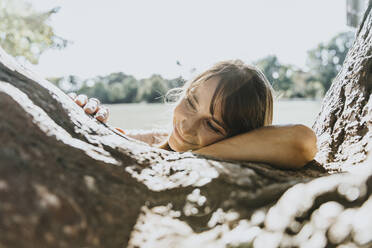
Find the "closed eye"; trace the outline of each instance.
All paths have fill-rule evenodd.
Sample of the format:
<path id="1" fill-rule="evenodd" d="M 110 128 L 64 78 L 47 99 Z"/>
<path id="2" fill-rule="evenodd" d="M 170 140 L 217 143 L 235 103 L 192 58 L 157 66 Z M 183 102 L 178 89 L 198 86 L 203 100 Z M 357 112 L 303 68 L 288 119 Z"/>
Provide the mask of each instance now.
<path id="1" fill-rule="evenodd" d="M 214 132 L 218 134 L 223 134 L 218 128 L 213 125 L 211 121 L 207 120 L 206 123 L 208 128 Z M 188 94 L 186 97 L 186 99 L 187 105 L 194 111 L 196 111 L 196 107 L 195 105 L 190 98 Z"/>
<path id="2" fill-rule="evenodd" d="M 222 134 L 217 128 L 212 125 L 210 121 L 207 121 L 207 124 L 210 129 L 217 133 Z"/>
<path id="3" fill-rule="evenodd" d="M 188 95 L 186 98 L 186 99 L 189 106 L 194 110 L 195 110 L 195 106 L 190 99 Z"/>

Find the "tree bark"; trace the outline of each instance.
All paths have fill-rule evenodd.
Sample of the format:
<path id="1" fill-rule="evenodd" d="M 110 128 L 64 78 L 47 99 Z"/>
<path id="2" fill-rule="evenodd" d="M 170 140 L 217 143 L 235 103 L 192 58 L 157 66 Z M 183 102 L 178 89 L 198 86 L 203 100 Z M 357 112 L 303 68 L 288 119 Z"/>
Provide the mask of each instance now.
<path id="1" fill-rule="evenodd" d="M 369 7 L 355 42 L 349 53 L 341 71 L 335 80 L 324 101 L 322 109 L 314 125 L 314 129 L 318 135 L 320 152 L 316 159 L 322 164 L 313 161 L 298 171 L 276 169 L 266 164 L 220 161 L 188 153 L 170 152 L 150 147 L 127 137 L 89 116 L 60 90 L 51 84 L 18 65 L 1 50 L 0 55 L 0 185 L 0 247 L 225 247 L 320 247 L 335 247 L 340 244 L 352 244 L 362 247 L 369 247 L 372 239 L 372 196 L 372 171 L 370 165 L 372 158 L 367 151 L 371 148 L 371 56 L 372 19 Z M 331 175 L 324 169 L 351 171 L 346 173 Z"/>
<path id="2" fill-rule="evenodd" d="M 372 3 L 370 2 L 360 27 L 354 44 L 349 51 L 342 68 L 324 99 L 321 110 L 315 122 L 313 127 L 317 134 L 320 152 L 318 152 L 316 159 L 321 163 L 329 170 L 344 171 L 351 170 L 366 159 L 367 153 L 370 149 L 369 144 L 372 137 L 371 126 L 371 109 L 372 109 L 370 96 L 372 87 L 372 72 L 371 45 L 372 41 L 370 32 L 371 28 L 371 22 L 370 11 Z"/>

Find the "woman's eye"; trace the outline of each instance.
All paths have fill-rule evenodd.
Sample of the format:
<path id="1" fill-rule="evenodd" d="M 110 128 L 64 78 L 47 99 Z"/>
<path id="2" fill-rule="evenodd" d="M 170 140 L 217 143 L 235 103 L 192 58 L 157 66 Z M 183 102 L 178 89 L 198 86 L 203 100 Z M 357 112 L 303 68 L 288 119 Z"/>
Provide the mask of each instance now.
<path id="1" fill-rule="evenodd" d="M 187 95 L 186 99 L 189 106 L 193 109 L 195 109 L 195 107 L 189 97 Z"/>
<path id="2" fill-rule="evenodd" d="M 207 121 L 207 124 L 209 128 L 213 130 L 213 131 L 217 133 L 221 133 L 218 129 L 213 126 L 210 121 Z"/>

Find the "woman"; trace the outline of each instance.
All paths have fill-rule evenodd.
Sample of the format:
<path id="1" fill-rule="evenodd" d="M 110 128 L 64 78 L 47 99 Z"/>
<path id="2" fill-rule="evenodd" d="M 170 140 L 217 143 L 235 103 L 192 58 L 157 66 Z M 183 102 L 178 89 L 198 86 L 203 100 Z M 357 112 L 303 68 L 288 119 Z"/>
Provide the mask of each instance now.
<path id="1" fill-rule="evenodd" d="M 179 152 L 191 151 L 195 153 L 225 159 L 268 163 L 281 168 L 300 168 L 313 159 L 317 151 L 315 134 L 311 129 L 303 125 L 272 125 L 273 107 L 272 89 L 267 79 L 259 70 L 254 67 L 246 65 L 240 60 L 218 62 L 211 68 L 185 84 L 173 111 L 173 130 L 168 134 L 154 132 L 145 134 L 127 133 L 130 137 L 141 140 L 151 145 L 155 144 L 155 138 L 164 137 L 163 143 L 158 144 L 158 147 Z M 108 112 L 106 108 L 99 106 L 99 101 L 95 99 L 88 100 L 86 96 L 80 95 L 75 98 L 76 103 L 83 107 L 88 114 L 94 114 L 97 119 L 103 122 L 107 122 Z M 167 95 L 172 95 L 172 91 Z"/>

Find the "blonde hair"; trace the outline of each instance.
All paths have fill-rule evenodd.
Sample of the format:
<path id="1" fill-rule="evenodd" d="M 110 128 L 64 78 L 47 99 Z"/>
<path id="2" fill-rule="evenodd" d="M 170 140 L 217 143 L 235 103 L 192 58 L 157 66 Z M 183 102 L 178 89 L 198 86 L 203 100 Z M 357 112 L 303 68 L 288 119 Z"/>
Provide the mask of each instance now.
<path id="1" fill-rule="evenodd" d="M 210 108 L 212 114 L 217 104 L 220 104 L 222 113 L 221 112 L 222 119 L 227 128 L 228 136 L 232 136 L 240 133 L 247 132 L 260 127 L 272 124 L 273 116 L 273 90 L 269 82 L 263 73 L 256 67 L 244 64 L 241 60 L 229 60 L 218 62 L 209 69 L 195 77 L 194 79 L 187 82 L 182 88 L 174 89 L 167 93 L 167 99 L 172 98 L 179 98 L 189 94 L 191 90 L 213 77 L 219 77 L 219 83 L 213 95 Z"/>
<path id="2" fill-rule="evenodd" d="M 256 67 L 244 64 L 241 60 L 228 60 L 219 62 L 214 65 L 209 69 L 195 77 L 194 79 L 189 81 L 181 88 L 172 89 L 167 93 L 166 98 L 169 101 L 180 101 L 186 95 L 190 94 L 191 89 L 196 87 L 213 77 L 218 77 L 219 81 L 218 85 L 213 95 L 209 111 L 213 114 L 217 104 L 220 104 L 222 120 L 226 128 L 227 132 L 226 138 L 258 128 L 272 124 L 273 116 L 273 89 L 269 82 L 263 73 Z M 167 141 L 162 144 L 158 147 L 168 150 L 171 150 Z"/>

